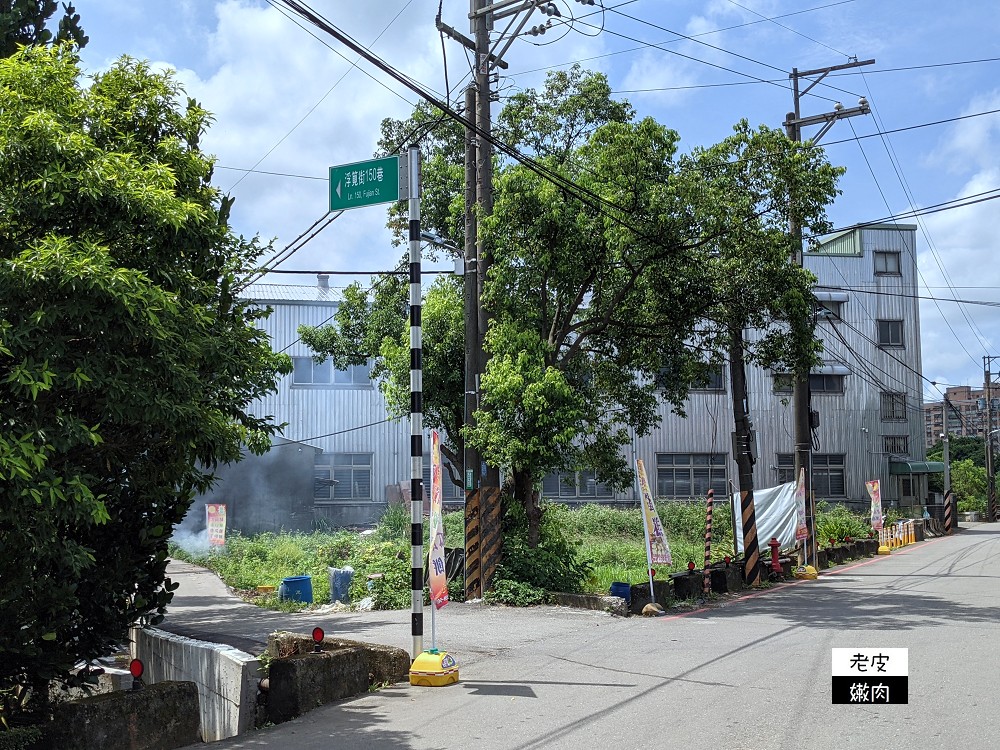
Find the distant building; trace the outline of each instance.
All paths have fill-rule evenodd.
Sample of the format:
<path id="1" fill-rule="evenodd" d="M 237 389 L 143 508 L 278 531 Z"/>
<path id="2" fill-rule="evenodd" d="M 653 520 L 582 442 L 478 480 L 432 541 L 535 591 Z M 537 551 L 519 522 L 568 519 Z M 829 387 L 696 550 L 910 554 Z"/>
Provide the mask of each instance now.
<path id="1" fill-rule="evenodd" d="M 965 436 L 984 437 L 986 432 L 986 393 L 984 389 L 967 386 L 947 386 L 943 401 L 928 402 L 924 404 L 925 446 L 930 447 L 940 441 L 942 434 L 946 432 L 953 436 Z M 991 408 L 994 425 L 1000 422 L 1000 383 L 993 383 L 991 387 Z"/>
<path id="2" fill-rule="evenodd" d="M 853 228 L 826 238 L 804 257 L 805 266 L 817 276 L 818 319 L 817 335 L 824 343 L 823 363 L 811 373 L 811 403 L 820 420 L 813 434 L 813 486 L 817 499 L 867 508 L 866 480 L 881 479 L 883 503 L 921 510 L 928 503 L 927 474 L 944 469 L 942 464 L 925 461 L 925 410 L 922 402 L 920 337 L 914 225 L 879 225 Z M 293 357 L 294 371 L 279 382 L 277 392 L 250 407 L 256 415 L 273 415 L 286 440 L 312 447 L 312 522 L 316 525 L 347 526 L 373 523 L 389 501 L 409 500 L 409 428 L 407 418 L 392 419 L 365 366 L 336 371 L 328 360 L 318 364 L 298 337 L 297 326 L 329 323 L 338 305 L 337 293 L 322 275 L 317 286 L 253 284 L 245 291 L 255 302 L 274 308 L 271 316 L 261 324 L 270 336 L 273 348 Z M 663 499 L 703 498 L 710 487 L 722 496 L 734 489 L 736 470 L 732 455 L 733 422 L 728 363 L 720 363 L 716 377 L 702 389 L 692 392 L 686 404 L 687 418 L 678 417 L 663 403 L 660 428 L 626 447 L 628 461 L 643 458 L 655 494 Z M 756 436 L 755 486 L 762 488 L 793 480 L 794 421 L 789 374 L 747 367 L 749 406 Z M 564 502 L 636 503 L 636 488 L 614 493 L 590 470 L 546 476 L 542 488 L 544 497 Z M 445 502 L 462 503 L 461 489 L 445 481 Z M 425 459 L 425 482 L 429 481 L 429 459 Z"/>

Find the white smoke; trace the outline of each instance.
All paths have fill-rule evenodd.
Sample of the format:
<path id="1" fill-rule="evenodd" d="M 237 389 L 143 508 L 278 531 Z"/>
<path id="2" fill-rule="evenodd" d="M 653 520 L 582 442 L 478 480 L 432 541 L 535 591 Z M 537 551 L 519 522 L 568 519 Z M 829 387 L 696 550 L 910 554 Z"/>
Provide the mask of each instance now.
<path id="1" fill-rule="evenodd" d="M 188 554 L 195 557 L 200 557 L 207 556 L 209 551 L 209 545 L 208 532 L 207 528 L 200 531 L 194 532 L 179 525 L 174 531 L 170 539 L 171 542 L 179 547 Z"/>

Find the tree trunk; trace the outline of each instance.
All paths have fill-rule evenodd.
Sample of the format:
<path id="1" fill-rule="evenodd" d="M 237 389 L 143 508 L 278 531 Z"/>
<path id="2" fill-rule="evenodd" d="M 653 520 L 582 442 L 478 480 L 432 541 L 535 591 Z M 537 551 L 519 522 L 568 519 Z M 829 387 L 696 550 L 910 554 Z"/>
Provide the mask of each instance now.
<path id="1" fill-rule="evenodd" d="M 515 500 L 520 503 L 525 512 L 528 523 L 528 543 L 530 548 L 536 548 L 540 539 L 540 526 L 542 511 L 539 501 L 539 496 L 530 472 L 517 469 L 514 473 L 514 492 Z"/>

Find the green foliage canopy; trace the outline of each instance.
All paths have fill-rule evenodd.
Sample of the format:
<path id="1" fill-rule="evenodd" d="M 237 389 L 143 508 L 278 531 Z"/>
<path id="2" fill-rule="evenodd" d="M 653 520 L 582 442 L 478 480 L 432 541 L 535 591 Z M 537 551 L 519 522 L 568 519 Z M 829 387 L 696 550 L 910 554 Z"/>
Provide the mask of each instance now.
<path id="1" fill-rule="evenodd" d="M 242 444 L 263 450 L 275 426 L 246 412 L 246 404 L 274 389 L 277 374 L 291 370 L 288 358 L 271 352 L 266 336 L 253 323 L 264 314 L 235 298 L 231 290 L 264 248 L 233 235 L 226 222 L 231 203 L 211 187 L 212 161 L 197 146 L 210 117 L 168 74 L 153 73 L 146 64 L 124 58 L 84 86 L 76 53 L 65 46 L 28 48 L 0 62 L 0 424 L 0 688 L 64 676 L 77 660 L 97 658 L 125 638 L 127 626 L 163 611 L 173 586 L 165 579 L 168 536 L 196 493 L 210 487 L 212 466 L 239 458 Z"/>

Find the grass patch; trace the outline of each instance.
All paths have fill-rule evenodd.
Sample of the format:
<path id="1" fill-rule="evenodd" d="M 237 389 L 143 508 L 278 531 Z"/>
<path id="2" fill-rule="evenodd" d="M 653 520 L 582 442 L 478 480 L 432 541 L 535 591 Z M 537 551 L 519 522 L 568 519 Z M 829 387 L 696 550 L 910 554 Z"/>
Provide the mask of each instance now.
<path id="1" fill-rule="evenodd" d="M 347 531 L 303 533 L 267 533 L 249 537 L 231 534 L 224 550 L 193 557 L 171 545 L 172 556 L 214 569 L 228 585 L 242 592 L 256 592 L 257 586 L 277 586 L 285 576 L 311 575 L 315 604 L 330 602 L 327 567 L 351 566 L 355 571 L 350 598 L 355 602 L 370 595 L 377 609 L 404 609 L 410 605 L 410 506 L 391 505 L 372 534 L 362 535 Z M 554 570 L 552 576 L 536 586 L 559 586 L 557 556 L 576 555 L 570 569 L 583 578 L 575 590 L 606 594 L 612 582 L 645 583 L 648 578 L 641 510 L 588 504 L 575 509 L 558 503 L 545 505 L 544 525 L 550 530 L 558 529 L 568 544 L 529 551 L 516 546 L 518 559 L 533 569 Z M 656 505 L 672 551 L 673 565 L 655 566 L 658 580 L 685 569 L 690 561 L 700 570 L 704 560 L 705 505 L 701 502 L 662 502 Z M 866 517 L 842 507 L 821 505 L 817 517 L 818 538 L 823 545 L 831 538 L 865 538 L 871 530 Z M 712 562 L 734 554 L 731 517 L 727 505 L 717 503 L 713 517 Z M 464 547 L 464 512 L 456 511 L 443 516 L 447 547 Z M 506 600 L 523 604 L 538 602 L 540 595 L 531 587 L 512 587 L 502 593 Z M 278 601 L 276 593 L 251 597 L 260 606 L 288 611 L 301 609 L 303 605 Z M 518 578 L 515 561 L 506 563 L 516 584 Z M 428 549 L 429 523 L 424 523 L 425 555 Z"/>

